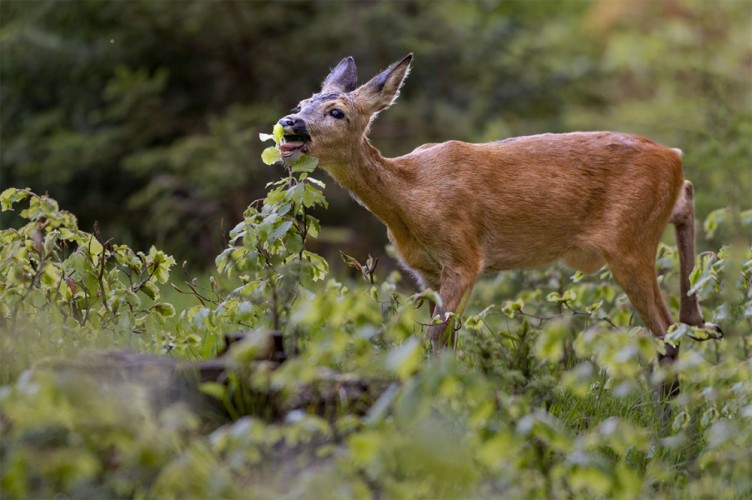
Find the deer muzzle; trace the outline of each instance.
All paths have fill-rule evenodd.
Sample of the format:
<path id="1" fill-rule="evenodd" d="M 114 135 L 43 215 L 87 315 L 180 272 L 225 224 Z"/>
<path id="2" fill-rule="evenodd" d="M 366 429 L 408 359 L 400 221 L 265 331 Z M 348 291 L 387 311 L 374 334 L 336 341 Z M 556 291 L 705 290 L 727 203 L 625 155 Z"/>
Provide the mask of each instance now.
<path id="1" fill-rule="evenodd" d="M 311 138 L 303 120 L 300 117 L 292 116 L 283 117 L 279 122 L 283 127 L 285 134 L 282 142 L 279 147 L 283 160 L 289 164 L 293 163 L 303 154 L 308 153 L 308 148 Z"/>

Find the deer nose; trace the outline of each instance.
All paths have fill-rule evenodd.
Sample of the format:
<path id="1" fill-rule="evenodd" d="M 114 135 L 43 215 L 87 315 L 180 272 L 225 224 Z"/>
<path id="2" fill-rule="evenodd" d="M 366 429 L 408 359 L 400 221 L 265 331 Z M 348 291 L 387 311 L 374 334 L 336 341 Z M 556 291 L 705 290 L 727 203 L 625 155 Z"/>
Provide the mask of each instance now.
<path id="1" fill-rule="evenodd" d="M 281 119 L 277 122 L 284 127 L 294 128 L 297 125 L 301 125 L 304 121 L 300 118 L 289 115 Z"/>
<path id="2" fill-rule="evenodd" d="M 279 120 L 278 124 L 282 125 L 286 133 L 302 135 L 306 135 L 308 134 L 305 123 L 303 119 L 299 117 L 295 117 L 294 115 L 289 115 Z"/>

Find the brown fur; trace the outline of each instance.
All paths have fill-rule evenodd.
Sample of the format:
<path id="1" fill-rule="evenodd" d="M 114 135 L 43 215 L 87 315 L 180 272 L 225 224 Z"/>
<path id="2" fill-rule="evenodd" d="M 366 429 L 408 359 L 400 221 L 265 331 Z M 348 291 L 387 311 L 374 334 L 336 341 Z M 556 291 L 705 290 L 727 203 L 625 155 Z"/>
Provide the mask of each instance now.
<path id="1" fill-rule="evenodd" d="M 705 324 L 695 296 L 688 296 L 689 276 L 694 264 L 694 220 L 691 184 L 683 178 L 681 152 L 636 135 L 608 132 L 583 132 L 529 136 L 480 145 L 455 141 L 423 145 L 399 158 L 384 158 L 365 136 L 375 115 L 393 102 L 409 69 L 411 54 L 360 87 L 355 88 L 355 65 L 351 58 L 344 59 L 327 78 L 321 93 L 300 103 L 300 111 L 279 121 L 286 126 L 294 119 L 303 120 L 311 138 L 308 150 L 330 174 L 388 226 L 388 234 L 408 268 L 415 272 L 423 286 L 438 290 L 443 302 L 434 313 L 460 312 L 478 276 L 483 273 L 545 265 L 561 260 L 576 269 L 591 274 L 607 264 L 645 324 L 657 336 L 664 336 L 672 320 L 658 288 L 655 271 L 655 255 L 664 229 L 671 220 L 675 225 L 681 263 L 681 321 L 717 330 L 717 326 Z M 434 325 L 428 332 L 436 342 L 442 339 L 446 325 Z M 334 119 L 328 114 L 334 107 L 346 113 L 343 119 Z"/>

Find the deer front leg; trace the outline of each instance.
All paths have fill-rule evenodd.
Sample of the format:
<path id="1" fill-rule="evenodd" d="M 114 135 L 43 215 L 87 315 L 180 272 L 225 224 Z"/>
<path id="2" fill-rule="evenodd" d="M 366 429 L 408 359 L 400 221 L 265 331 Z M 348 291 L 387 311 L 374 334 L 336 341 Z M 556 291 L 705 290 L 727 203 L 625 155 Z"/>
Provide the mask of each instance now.
<path id="1" fill-rule="evenodd" d="M 439 294 L 442 300 L 442 304 L 436 307 L 432 313 L 432 320 L 437 317 L 440 322 L 432 325 L 428 328 L 427 334 L 431 339 L 435 351 L 448 345 L 454 348 L 455 344 L 455 317 L 446 321 L 446 313 L 454 313 L 459 316 L 466 306 L 472 291 L 473 286 L 477 278 L 477 270 L 471 270 L 445 269 L 442 273 Z"/>

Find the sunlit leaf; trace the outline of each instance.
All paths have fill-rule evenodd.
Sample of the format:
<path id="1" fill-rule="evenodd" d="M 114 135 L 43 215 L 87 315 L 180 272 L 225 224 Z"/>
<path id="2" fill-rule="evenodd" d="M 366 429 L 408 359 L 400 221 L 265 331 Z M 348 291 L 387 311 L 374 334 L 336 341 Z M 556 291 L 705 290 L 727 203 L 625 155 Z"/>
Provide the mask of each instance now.
<path id="1" fill-rule="evenodd" d="M 318 159 L 314 157 L 303 155 L 292 165 L 293 172 L 300 173 L 309 173 L 313 172 L 316 168 L 318 164 Z"/>
<path id="2" fill-rule="evenodd" d="M 268 165 L 271 165 L 281 160 L 281 155 L 280 150 L 276 147 L 267 147 L 262 153 L 261 157 L 263 162 Z"/>
<path id="3" fill-rule="evenodd" d="M 154 308 L 156 312 L 165 317 L 171 317 L 175 315 L 175 308 L 172 304 L 166 303 L 159 303 L 154 305 Z"/>
<path id="4" fill-rule="evenodd" d="M 276 143 L 276 144 L 280 144 L 282 141 L 284 134 L 284 128 L 280 123 L 276 123 L 273 128 L 273 137 Z"/>

